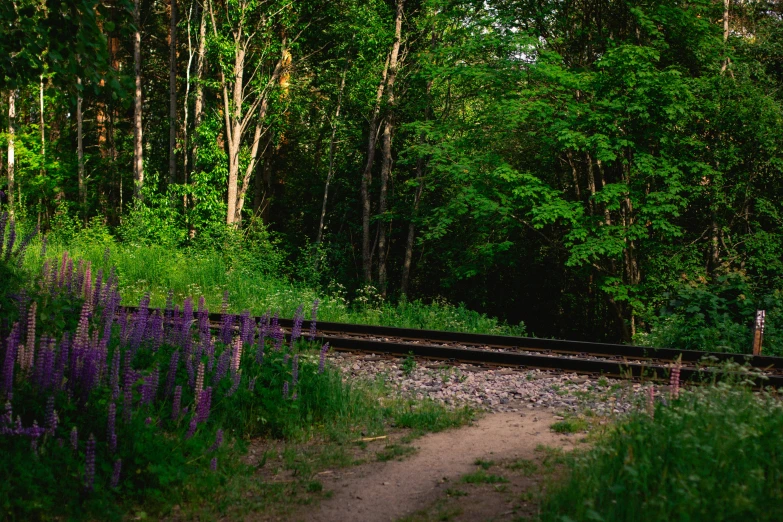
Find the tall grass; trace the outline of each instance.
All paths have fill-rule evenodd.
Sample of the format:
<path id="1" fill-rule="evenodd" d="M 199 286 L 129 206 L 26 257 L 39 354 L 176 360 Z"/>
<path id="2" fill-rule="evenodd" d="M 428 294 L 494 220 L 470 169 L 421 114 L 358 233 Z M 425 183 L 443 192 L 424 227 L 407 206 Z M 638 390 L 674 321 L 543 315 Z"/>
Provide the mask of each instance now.
<path id="1" fill-rule="evenodd" d="M 774 394 L 755 394 L 744 388 L 720 384 L 689 391 L 669 405 L 658 405 L 653 418 L 645 414 L 638 414 L 619 424 L 590 451 L 572 458 L 569 477 L 556 488 L 543 505 L 542 521 L 660 521 L 783 520 L 783 405 Z"/>
<path id="2" fill-rule="evenodd" d="M 320 300 L 318 314 L 319 320 L 416 328 L 513 335 L 525 335 L 524 324 L 509 325 L 464 307 L 437 300 L 430 303 L 419 301 L 392 303 L 381 298 L 372 287 L 363 288 L 351 302 L 340 284 L 334 283 L 320 290 L 296 281 L 276 268 L 264 269 L 265 263 L 248 261 L 248 256 L 212 250 L 180 249 L 151 245 L 135 245 L 117 242 L 110 235 L 93 233 L 86 229 L 66 242 L 50 239 L 47 245 L 48 255 L 60 255 L 67 250 L 72 257 L 91 261 L 93 266 L 107 270 L 111 266 L 116 267 L 124 304 L 136 304 L 144 294 L 150 294 L 152 307 L 163 307 L 169 291 L 173 292 L 175 300 L 181 301 L 187 297 L 204 297 L 210 311 L 219 311 L 225 290 L 229 292 L 230 311 L 237 313 L 249 309 L 253 315 L 260 315 L 269 310 L 280 310 L 282 317 L 290 317 L 299 305 Z M 35 273 L 42 264 L 39 239 L 30 249 L 24 262 L 27 269 Z"/>

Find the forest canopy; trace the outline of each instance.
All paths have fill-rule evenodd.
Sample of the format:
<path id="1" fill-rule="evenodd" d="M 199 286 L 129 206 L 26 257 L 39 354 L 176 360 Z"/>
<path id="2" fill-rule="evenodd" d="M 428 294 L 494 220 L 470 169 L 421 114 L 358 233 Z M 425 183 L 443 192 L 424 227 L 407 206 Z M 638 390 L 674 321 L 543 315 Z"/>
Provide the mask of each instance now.
<path id="1" fill-rule="evenodd" d="M 772 335 L 783 307 L 783 9 L 779 1 L 695 0 L 479 0 L 14 0 L 0 3 L 0 127 L 2 204 L 20 221 L 48 232 L 97 223 L 125 242 L 164 244 L 176 248 L 220 248 L 227 234 L 263 231 L 295 266 L 307 266 L 314 285 L 337 281 L 353 291 L 370 284 L 387 298 L 445 298 L 514 322 L 524 321 L 534 334 L 579 339 L 631 341 L 714 349 L 747 342 L 755 309 L 766 309 Z"/>

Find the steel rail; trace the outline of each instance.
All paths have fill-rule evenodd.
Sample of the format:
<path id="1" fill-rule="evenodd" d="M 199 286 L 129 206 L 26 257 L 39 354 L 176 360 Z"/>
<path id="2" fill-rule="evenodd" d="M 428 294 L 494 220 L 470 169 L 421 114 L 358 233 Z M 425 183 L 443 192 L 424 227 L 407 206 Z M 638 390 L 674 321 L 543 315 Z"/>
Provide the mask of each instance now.
<path id="1" fill-rule="evenodd" d="M 660 380 L 667 379 L 673 362 L 682 362 L 681 378 L 686 381 L 719 379 L 727 373 L 702 362 L 706 357 L 715 362 L 731 362 L 748 365 L 755 370 L 776 372 L 761 378 L 750 376 L 756 386 L 769 386 L 783 388 L 783 357 L 776 357 L 647 347 L 615 344 L 441 331 L 317 321 L 318 338 L 337 350 L 366 352 L 399 356 L 412 354 L 418 357 L 483 365 L 546 369 L 623 378 L 645 378 Z M 279 318 L 280 327 L 291 329 L 293 323 L 292 319 Z M 223 316 L 218 313 L 209 313 L 210 322 L 219 322 Z M 309 331 L 310 321 L 305 320 L 302 325 L 303 333 Z M 126 311 L 135 311 L 139 308 L 125 306 Z M 253 315 L 252 320 L 256 322 L 261 318 Z"/>

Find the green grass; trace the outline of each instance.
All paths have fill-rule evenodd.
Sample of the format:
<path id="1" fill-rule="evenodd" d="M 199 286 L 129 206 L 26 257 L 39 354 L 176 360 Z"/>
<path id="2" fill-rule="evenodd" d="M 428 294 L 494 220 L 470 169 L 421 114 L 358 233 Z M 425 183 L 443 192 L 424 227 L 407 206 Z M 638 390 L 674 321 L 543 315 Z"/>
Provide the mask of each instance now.
<path id="1" fill-rule="evenodd" d="M 555 423 L 551 426 L 551 430 L 557 433 L 567 434 L 571 434 L 586 431 L 589 425 L 585 419 L 579 418 L 569 418 Z"/>
<path id="2" fill-rule="evenodd" d="M 488 461 L 481 459 L 477 459 L 474 463 L 474 465 L 480 466 L 482 469 L 487 470 L 495 464 L 494 461 Z"/>
<path id="3" fill-rule="evenodd" d="M 379 462 L 384 462 L 392 460 L 401 460 L 405 457 L 417 452 L 414 447 L 408 445 L 388 444 L 384 449 L 377 453 L 376 458 Z"/>
<path id="4" fill-rule="evenodd" d="M 418 300 L 393 303 L 383 299 L 371 288 L 358 292 L 352 301 L 348 300 L 344 288 L 336 282 L 320 290 L 297 281 L 271 261 L 269 270 L 262 260 L 248 260 L 248 255 L 242 253 L 241 245 L 232 250 L 221 252 L 211 250 L 181 249 L 152 245 L 133 245 L 117 242 L 110 236 L 85 229 L 69 239 L 67 243 L 58 241 L 56 237 L 48 239 L 46 257 L 60 256 L 66 249 L 72 258 L 81 258 L 91 261 L 94 273 L 100 268 L 107 270 L 112 266 L 117 267 L 123 304 L 135 305 L 146 292 L 150 294 L 152 307 L 163 307 L 169 291 L 173 291 L 175 302 L 181 302 L 186 297 L 204 297 L 210 311 L 220 312 L 224 291 L 229 291 L 229 310 L 237 313 L 247 309 L 254 315 L 260 315 L 269 310 L 280 310 L 282 317 L 291 317 L 299 305 L 304 304 L 308 319 L 310 305 L 316 298 L 320 301 L 318 320 L 327 321 L 468 332 L 521 335 L 525 333 L 524 325 L 508 325 L 459 305 L 454 305 L 441 301 L 426 303 Z M 43 262 L 40 255 L 41 239 L 33 240 L 25 259 L 25 267 L 36 274 Z M 288 271 L 295 275 L 296 270 L 289 267 Z"/>
<path id="5" fill-rule="evenodd" d="M 783 520 L 783 448 L 780 443 L 783 430 L 783 406 L 777 396 L 754 394 L 746 389 L 724 385 L 702 387 L 688 392 L 668 406 L 658 405 L 653 418 L 641 413 L 632 416 L 609 431 L 590 451 L 569 457 L 568 477 L 554 489 L 543 505 L 542 521 L 586 520 L 637 521 L 658 521 Z"/>
<path id="6" fill-rule="evenodd" d="M 504 477 L 492 474 L 488 474 L 485 470 L 482 469 L 465 475 L 460 478 L 460 482 L 470 484 L 495 484 L 508 483 L 509 481 Z"/>

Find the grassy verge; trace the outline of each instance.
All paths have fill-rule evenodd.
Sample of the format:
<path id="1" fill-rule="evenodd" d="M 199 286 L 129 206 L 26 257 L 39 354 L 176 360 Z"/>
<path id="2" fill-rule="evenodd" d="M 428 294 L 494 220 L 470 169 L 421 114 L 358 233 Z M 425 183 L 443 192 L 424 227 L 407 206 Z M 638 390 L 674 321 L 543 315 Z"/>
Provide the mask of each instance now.
<path id="1" fill-rule="evenodd" d="M 783 429 L 783 407 L 778 397 L 767 394 L 755 394 L 741 387 L 719 385 L 693 389 L 668 405 L 658 404 L 653 417 L 646 414 L 633 415 L 613 428 L 588 452 L 576 455 L 570 460 L 568 477 L 543 503 L 542 521 L 592 520 L 631 521 L 641 520 L 650 521 L 783 520 L 783 451 L 779 442 Z"/>
<path id="2" fill-rule="evenodd" d="M 110 236 L 86 229 L 65 242 L 50 238 L 46 247 L 47 256 L 61 256 L 65 250 L 73 257 L 91 261 L 94 271 L 116 267 L 123 304 L 137 304 L 142 296 L 149 293 L 152 306 L 161 307 L 165 304 L 169 291 L 173 292 L 175 300 L 181 302 L 187 297 L 204 297 L 210 311 L 220 311 L 225 291 L 229 293 L 230 311 L 237 313 L 249 309 L 253 315 L 260 315 L 269 310 L 280 310 L 283 317 L 291 317 L 299 305 L 319 300 L 318 318 L 327 321 L 471 332 L 521 335 L 525 333 L 524 325 L 509 325 L 466 308 L 440 301 L 426 303 L 419 301 L 392 303 L 382 299 L 372 287 L 362 289 L 350 303 L 341 284 L 333 283 L 319 290 L 285 276 L 277 264 L 270 268 L 260 259 L 253 259 L 238 246 L 227 251 L 184 249 L 150 245 L 133 245 L 117 242 Z M 42 264 L 40 239 L 35 239 L 27 254 L 24 265 L 34 273 Z"/>

